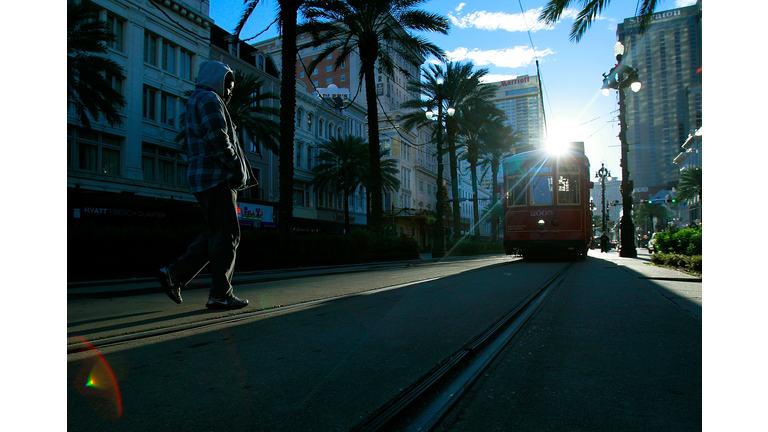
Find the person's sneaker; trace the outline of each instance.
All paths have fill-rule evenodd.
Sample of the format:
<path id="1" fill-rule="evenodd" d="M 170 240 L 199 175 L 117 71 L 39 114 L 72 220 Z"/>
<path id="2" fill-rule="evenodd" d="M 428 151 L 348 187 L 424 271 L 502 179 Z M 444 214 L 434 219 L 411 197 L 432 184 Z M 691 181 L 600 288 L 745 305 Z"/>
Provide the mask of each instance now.
<path id="1" fill-rule="evenodd" d="M 211 297 L 209 297 L 206 307 L 209 309 L 220 310 L 224 310 L 239 309 L 244 307 L 248 305 L 249 301 L 246 299 L 241 299 L 235 296 L 233 296 L 228 299 L 218 299 Z"/>
<path id="2" fill-rule="evenodd" d="M 157 270 L 156 275 L 157 279 L 162 287 L 166 295 L 172 300 L 178 304 L 182 304 L 182 298 L 180 293 L 181 285 L 179 282 L 175 282 L 169 272 L 167 267 Z"/>

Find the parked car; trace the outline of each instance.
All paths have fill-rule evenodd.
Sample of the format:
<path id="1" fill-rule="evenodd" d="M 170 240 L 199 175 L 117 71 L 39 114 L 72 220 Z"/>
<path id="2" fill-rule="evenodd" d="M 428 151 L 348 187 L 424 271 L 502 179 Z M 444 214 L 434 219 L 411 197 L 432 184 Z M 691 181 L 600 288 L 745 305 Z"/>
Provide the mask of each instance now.
<path id="1" fill-rule="evenodd" d="M 655 246 L 656 241 L 655 237 L 658 233 L 653 233 L 651 238 L 648 242 L 647 248 L 649 253 L 653 254 L 653 253 L 657 252 L 656 245 Z"/>

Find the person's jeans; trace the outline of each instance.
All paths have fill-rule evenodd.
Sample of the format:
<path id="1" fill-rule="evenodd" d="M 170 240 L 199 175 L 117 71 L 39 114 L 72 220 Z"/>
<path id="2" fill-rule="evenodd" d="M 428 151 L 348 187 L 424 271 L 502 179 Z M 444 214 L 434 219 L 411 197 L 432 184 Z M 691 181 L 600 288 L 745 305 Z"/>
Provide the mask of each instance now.
<path id="1" fill-rule="evenodd" d="M 228 187 L 227 182 L 223 182 L 213 188 L 194 194 L 200 205 L 207 227 L 207 231 L 203 232 L 187 249 L 185 253 L 168 267 L 171 275 L 183 285 L 189 283 L 208 264 L 212 280 L 210 296 L 219 299 L 229 299 L 233 294 L 231 282 L 234 271 L 236 256 L 236 252 L 240 239 L 240 229 L 237 214 L 237 193 Z"/>

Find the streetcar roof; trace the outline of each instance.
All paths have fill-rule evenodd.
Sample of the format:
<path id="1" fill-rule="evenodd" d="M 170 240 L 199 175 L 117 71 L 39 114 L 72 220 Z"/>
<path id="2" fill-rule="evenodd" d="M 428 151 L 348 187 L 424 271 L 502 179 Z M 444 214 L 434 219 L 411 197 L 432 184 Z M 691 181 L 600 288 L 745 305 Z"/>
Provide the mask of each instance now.
<path id="1" fill-rule="evenodd" d="M 503 165 L 505 174 L 514 171 L 521 171 L 524 166 L 526 172 L 531 170 L 531 168 L 538 167 L 552 166 L 553 163 L 572 163 L 584 166 L 589 167 L 589 161 L 583 152 L 566 150 L 556 154 L 552 153 L 545 149 L 539 149 L 520 153 L 509 158 L 504 161 Z"/>

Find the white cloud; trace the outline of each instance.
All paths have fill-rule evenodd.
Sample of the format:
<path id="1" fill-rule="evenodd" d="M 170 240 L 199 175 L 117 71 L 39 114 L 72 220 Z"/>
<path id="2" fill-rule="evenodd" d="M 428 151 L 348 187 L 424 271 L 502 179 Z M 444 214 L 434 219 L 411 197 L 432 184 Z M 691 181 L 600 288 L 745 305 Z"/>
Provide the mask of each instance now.
<path id="1" fill-rule="evenodd" d="M 457 12 L 461 11 L 466 4 L 467 3 L 460 3 L 458 7 L 454 10 Z"/>
<path id="2" fill-rule="evenodd" d="M 547 48 L 547 49 L 536 51 L 529 47 L 521 46 L 501 50 L 480 50 L 476 48 L 471 50 L 467 48 L 461 47 L 446 53 L 451 61 L 471 60 L 475 65 L 480 67 L 491 64 L 497 67 L 516 68 L 526 66 L 534 62 L 536 58 L 540 59 L 555 52 Z"/>
<path id="3" fill-rule="evenodd" d="M 538 19 L 544 7 L 535 9 L 531 9 L 523 13 L 510 14 L 502 12 L 474 11 L 468 14 L 457 14 L 449 13 L 448 16 L 454 26 L 464 29 L 469 28 L 475 28 L 483 30 L 504 30 L 512 32 L 524 32 L 529 30 L 534 32 L 540 30 L 551 30 L 555 26 L 545 24 Z M 575 19 L 578 13 L 577 9 L 565 9 L 558 23 L 564 19 Z M 464 2 L 456 10 L 457 13 L 463 8 Z"/>

